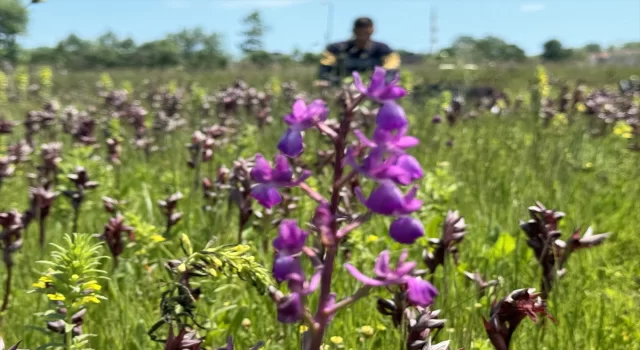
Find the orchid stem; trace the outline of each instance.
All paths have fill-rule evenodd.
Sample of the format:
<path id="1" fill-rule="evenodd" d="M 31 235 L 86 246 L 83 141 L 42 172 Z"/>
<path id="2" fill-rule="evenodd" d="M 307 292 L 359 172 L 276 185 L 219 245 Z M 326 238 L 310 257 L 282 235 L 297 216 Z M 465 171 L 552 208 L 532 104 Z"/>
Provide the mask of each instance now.
<path id="1" fill-rule="evenodd" d="M 11 290 L 12 272 L 12 266 L 7 266 L 7 274 L 5 282 L 5 293 L 4 295 L 2 307 L 1 306 L 0 312 L 5 312 L 8 307 L 10 294 Z"/>
<path id="2" fill-rule="evenodd" d="M 311 338 L 310 346 L 310 350 L 319 350 L 331 315 L 325 312 L 326 309 L 331 299 L 331 284 L 334 268 L 335 260 L 338 250 L 339 240 L 334 240 L 335 243 L 325 248 L 324 266 L 321 277 L 320 294 L 318 309 L 314 318 L 318 326 L 314 331 Z M 338 225 L 335 219 L 337 215 L 340 202 L 340 188 L 336 186 L 340 181 L 343 175 L 343 161 L 347 136 L 349 132 L 352 118 L 354 114 L 354 110 L 364 97 L 361 94 L 356 100 L 351 103 L 347 103 L 343 117 L 341 121 L 338 136 L 335 142 L 335 158 L 333 179 L 334 187 L 331 195 L 330 210 L 332 217 L 330 228 L 332 234 L 337 237 L 338 229 Z"/>

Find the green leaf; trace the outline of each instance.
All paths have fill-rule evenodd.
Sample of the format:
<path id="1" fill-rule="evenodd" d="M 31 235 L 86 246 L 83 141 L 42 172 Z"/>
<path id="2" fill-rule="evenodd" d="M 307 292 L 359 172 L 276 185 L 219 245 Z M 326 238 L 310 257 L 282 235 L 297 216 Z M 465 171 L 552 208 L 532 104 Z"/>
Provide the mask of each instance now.
<path id="1" fill-rule="evenodd" d="M 516 246 L 516 241 L 509 233 L 501 232 L 496 242 L 489 252 L 489 257 L 495 260 L 500 259 L 507 255 L 513 251 L 514 251 Z"/>

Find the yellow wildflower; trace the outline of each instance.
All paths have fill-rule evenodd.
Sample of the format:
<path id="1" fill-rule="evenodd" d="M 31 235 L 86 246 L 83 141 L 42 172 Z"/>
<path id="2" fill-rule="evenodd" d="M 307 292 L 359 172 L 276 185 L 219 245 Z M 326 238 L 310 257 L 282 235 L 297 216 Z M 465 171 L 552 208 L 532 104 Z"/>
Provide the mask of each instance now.
<path id="1" fill-rule="evenodd" d="M 585 112 L 587 108 L 585 104 L 581 102 L 577 102 L 579 103 L 576 103 L 576 108 L 578 112 L 583 113 Z"/>
<path id="2" fill-rule="evenodd" d="M 242 320 L 241 325 L 245 328 L 249 328 L 251 325 L 251 321 L 247 318 L 246 318 Z"/>
<path id="3" fill-rule="evenodd" d="M 47 294 L 47 297 L 52 301 L 63 301 L 65 300 L 65 296 L 59 293 L 54 293 L 56 294 Z"/>
<path id="4" fill-rule="evenodd" d="M 387 329 L 384 325 L 380 324 L 375 327 L 380 331 L 385 331 Z"/>
<path id="5" fill-rule="evenodd" d="M 368 243 L 372 243 L 378 241 L 378 236 L 374 235 L 368 235 L 366 239 L 367 244 Z"/>
<path id="6" fill-rule="evenodd" d="M 81 299 L 81 303 L 83 304 L 96 303 L 96 304 L 100 303 L 100 301 L 96 296 L 90 295 L 92 296 L 86 296 Z"/>
<path id="7" fill-rule="evenodd" d="M 301 325 L 299 328 L 299 333 L 302 334 L 308 330 L 308 326 L 304 325 Z"/>
<path id="8" fill-rule="evenodd" d="M 165 241 L 166 239 L 162 236 L 158 234 L 155 234 L 150 237 L 151 241 L 156 243 Z"/>
<path id="9" fill-rule="evenodd" d="M 42 289 L 46 288 L 46 286 L 45 282 L 39 281 L 37 282 L 32 284 L 32 287 Z"/>
<path id="10" fill-rule="evenodd" d="M 92 280 L 83 284 L 83 289 L 88 290 L 92 290 L 97 291 L 101 290 L 101 285 L 98 284 L 96 280 Z"/>
<path id="11" fill-rule="evenodd" d="M 360 332 L 366 336 L 371 336 L 374 334 L 374 330 L 373 327 L 369 326 L 370 325 L 365 325 L 360 328 Z"/>
<path id="12" fill-rule="evenodd" d="M 50 283 L 54 281 L 48 276 L 43 276 L 39 278 L 39 281 L 44 282 L 48 282 Z"/>
<path id="13" fill-rule="evenodd" d="M 632 131 L 633 131 L 632 127 L 628 124 L 626 122 L 620 121 L 614 126 L 613 133 L 618 136 L 621 136 L 622 138 L 629 139 L 633 137 Z"/>
<path id="14" fill-rule="evenodd" d="M 330 339 L 331 342 L 337 345 L 342 344 L 343 342 L 343 338 L 339 336 L 332 336 Z"/>

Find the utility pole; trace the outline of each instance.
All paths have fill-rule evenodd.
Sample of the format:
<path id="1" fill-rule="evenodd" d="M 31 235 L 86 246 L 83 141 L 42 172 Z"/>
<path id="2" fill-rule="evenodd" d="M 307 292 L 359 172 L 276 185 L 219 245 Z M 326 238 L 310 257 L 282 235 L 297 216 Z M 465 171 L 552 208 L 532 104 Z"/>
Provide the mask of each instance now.
<path id="1" fill-rule="evenodd" d="M 331 32 L 333 24 L 334 7 L 333 2 L 332 0 L 324 0 L 323 3 L 327 5 L 327 19 L 325 37 L 325 46 L 330 44 L 331 40 Z"/>
<path id="2" fill-rule="evenodd" d="M 437 15 L 436 11 L 432 5 L 430 8 L 430 53 L 432 56 L 435 52 L 437 41 L 438 28 L 437 23 Z"/>

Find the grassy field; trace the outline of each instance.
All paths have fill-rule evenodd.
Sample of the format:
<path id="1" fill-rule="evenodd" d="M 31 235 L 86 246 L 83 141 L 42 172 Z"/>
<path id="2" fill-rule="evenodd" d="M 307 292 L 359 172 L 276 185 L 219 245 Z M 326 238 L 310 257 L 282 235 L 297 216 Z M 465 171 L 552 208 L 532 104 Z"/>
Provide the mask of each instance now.
<path id="1" fill-rule="evenodd" d="M 565 239 L 577 228 L 613 233 L 603 245 L 574 253 L 568 263 L 566 275 L 556 284 L 548 301 L 548 309 L 558 323 L 524 321 L 515 334 L 510 349 L 640 349 L 640 273 L 639 207 L 634 203 L 640 196 L 638 154 L 628 149 L 628 141 L 606 128 L 604 135 L 595 137 L 589 133 L 592 117 L 576 112 L 546 128 L 530 106 L 498 116 L 486 112 L 452 125 L 431 123 L 432 117 L 440 112 L 440 98 L 417 104 L 406 98 L 401 102 L 409 116 L 412 134 L 420 139 L 420 145 L 411 151 L 428 174 L 418 182 L 425 205 L 419 214 L 429 238 L 439 237 L 446 210 L 458 210 L 468 224 L 468 234 L 460 245 L 459 265 L 450 260 L 432 278 L 440 293 L 433 305 L 447 321 L 435 340 L 451 340 L 451 349 L 491 349 L 481 317 L 489 318 L 490 303 L 519 288 L 540 288 L 541 270 L 518 223 L 529 218 L 527 208 L 537 201 L 567 214 L 560 227 Z M 225 195 L 215 204 L 203 196 L 200 177 L 216 178 L 218 168 L 259 152 L 273 160 L 278 140 L 285 128 L 281 118 L 291 110 L 290 102 L 283 97 L 275 98 L 272 107 L 273 124 L 258 127 L 255 118 L 242 112 L 235 115 L 237 132 L 226 144 L 215 147 L 212 162 L 200 165 L 199 174 L 187 166 L 190 153 L 186 147 L 198 122 L 207 127 L 219 122 L 214 112 L 201 113 L 200 102 L 191 103 L 196 92 L 186 93 L 180 111 L 187 125 L 170 132 L 149 130 L 159 150 L 146 154 L 132 145 L 134 130 L 126 123 L 105 122 L 111 114 L 96 90 L 100 72 L 58 74 L 55 70 L 50 95 L 64 107 L 73 104 L 79 111 L 95 106 L 97 148 L 75 146 L 72 137 L 62 131 L 62 122 L 35 134 L 35 145 L 56 140 L 64 143 L 56 188 L 62 191 L 73 187 L 65 175 L 77 165 L 85 166 L 91 180 L 100 182 L 96 189 L 86 190 L 78 221 L 78 233 L 98 234 L 113 215 L 103 210 L 102 196 L 126 201 L 121 210 L 128 225 L 135 227 L 136 243 L 127 243 L 116 267 L 112 258 L 100 261 L 108 280 L 100 280 L 102 301 L 89 307 L 82 324 L 83 332 L 96 335 L 88 340 L 93 349 L 162 349 L 146 333 L 161 317 L 161 298 L 173 279 L 164 266 L 166 261 L 186 256 L 180 247 L 180 233 L 188 235 L 195 250 L 203 249 L 212 238 L 215 246 L 237 243 L 238 208 L 228 205 Z M 196 304 L 196 318 L 209 329 L 200 331 L 207 349 L 217 348 L 232 334 L 238 349 L 246 349 L 261 339 L 268 349 L 299 349 L 301 325 L 280 325 L 270 297 L 239 278 L 221 275 L 198 280 L 203 292 Z M 21 348 L 34 349 L 49 342 L 62 341 L 62 336 L 46 330 L 46 319 L 36 314 L 52 309 L 48 296 L 29 292 L 48 267 L 35 261 L 52 259 L 53 246 L 39 247 L 36 221 L 23 232 L 24 244 L 14 255 L 13 278 L 9 308 L 1 315 L 0 334 L 8 346 L 22 339 Z M 385 289 L 377 289 L 335 317 L 324 340 L 328 349 L 404 349 L 402 334 L 388 318 L 376 312 L 376 297 L 392 297 Z M 110 72 L 115 87 L 131 85 L 130 100 L 141 99 L 151 124 L 158 111 L 145 97 L 163 84 L 179 88 L 195 82 L 209 94 L 232 83 L 238 73 L 135 72 Z M 405 247 L 421 269 L 426 238 L 409 247 L 393 242 L 386 231 L 390 220 L 378 215 L 350 234 L 351 263 L 368 272 L 380 250 L 390 249 L 395 256 Z M 411 71 L 414 82 L 447 80 L 496 86 L 513 94 L 529 95 L 528 83 L 536 78 L 535 67 L 488 68 L 466 74 L 443 72 L 427 67 Z M 0 212 L 28 210 L 29 175 L 41 161 L 38 146 L 30 160 L 16 164 L 14 175 L 3 179 L 0 194 Z M 550 75 L 571 85 L 583 78 L 589 88 L 601 88 L 633 73 L 629 69 L 550 66 Z M 242 234 L 256 261 L 270 269 L 274 257 L 270 243 L 278 229 L 264 220 L 255 219 Z M 70 200 L 61 194 L 56 198 L 46 223 L 46 243 L 64 244 L 64 234 L 72 232 L 74 212 Z M 312 91 L 312 71 L 295 69 L 278 72 L 242 72 L 244 80 L 261 91 L 276 76 L 282 81 L 296 80 L 300 91 Z M 166 234 L 166 219 L 157 202 L 180 190 L 184 198 L 177 203 L 183 219 Z M 42 109 L 40 97 L 24 101 L 4 103 L 0 113 L 9 119 L 22 122 L 27 111 Z M 343 269 L 344 256 L 340 253 L 332 289 L 341 297 L 353 293 L 360 284 Z M 117 131 L 122 138 L 121 165 L 108 163 L 104 130 Z M 293 193 L 302 197 L 289 217 L 298 219 L 301 225 L 310 220 L 316 205 L 296 188 Z M 462 271 L 476 271 L 501 283 L 481 296 Z M 305 163 L 313 163 L 316 151 L 328 148 L 317 136 L 306 136 Z M 19 125 L 12 134 L 0 135 L 0 155 L 7 155 L 7 147 L 23 138 L 24 126 Z M 330 168 L 313 174 L 308 183 L 322 192 L 331 185 Z M 99 251 L 102 256 L 112 256 L 104 243 Z M 558 97 L 559 87 L 551 86 L 551 97 Z M 0 279 L 4 281 L 8 270 L 0 266 Z M 339 117 L 339 109 L 333 106 L 330 118 Z"/>

